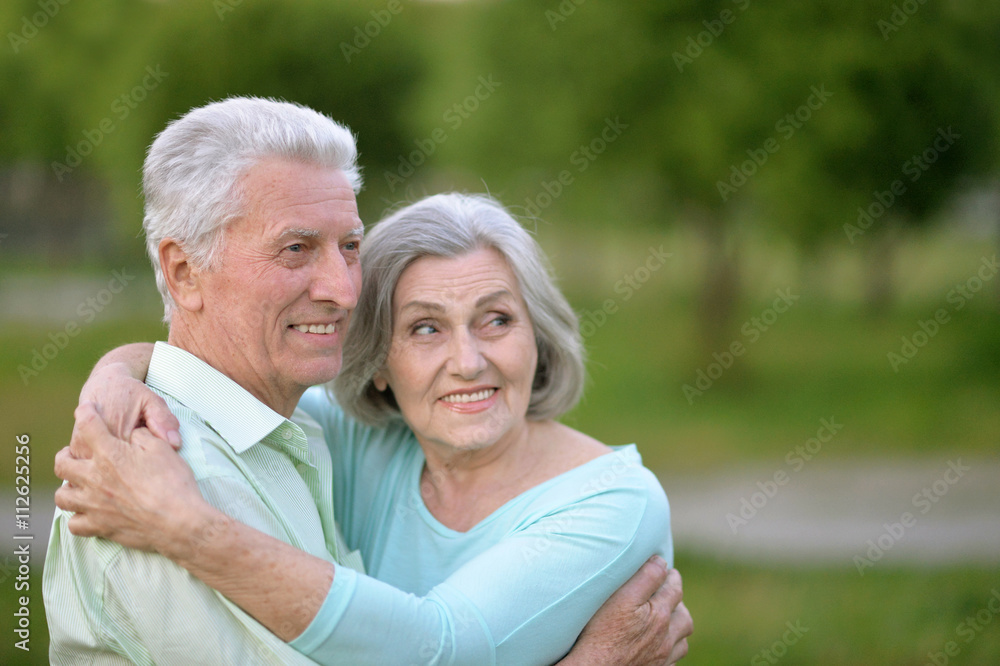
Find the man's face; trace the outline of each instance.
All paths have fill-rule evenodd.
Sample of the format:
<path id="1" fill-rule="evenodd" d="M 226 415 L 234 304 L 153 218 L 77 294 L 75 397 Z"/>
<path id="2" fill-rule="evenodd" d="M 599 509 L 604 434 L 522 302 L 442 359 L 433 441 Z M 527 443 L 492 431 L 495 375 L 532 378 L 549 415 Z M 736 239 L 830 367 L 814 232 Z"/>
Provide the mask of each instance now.
<path id="1" fill-rule="evenodd" d="M 351 310 L 355 307 L 361 284 L 359 253 L 363 230 L 352 188 L 342 171 L 271 157 L 254 165 L 241 181 L 246 213 L 226 229 L 223 255 L 218 270 L 202 273 L 203 315 L 209 334 L 218 337 L 211 343 L 223 355 L 218 368 L 279 412 L 290 402 L 293 406 L 306 387 L 332 380 L 340 370 L 342 343 Z"/>

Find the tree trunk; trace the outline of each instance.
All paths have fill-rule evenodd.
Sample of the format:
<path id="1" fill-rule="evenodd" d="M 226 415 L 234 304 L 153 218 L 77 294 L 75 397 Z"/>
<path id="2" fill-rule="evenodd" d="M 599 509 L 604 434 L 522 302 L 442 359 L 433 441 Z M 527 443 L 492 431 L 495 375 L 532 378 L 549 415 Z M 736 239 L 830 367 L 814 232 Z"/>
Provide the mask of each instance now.
<path id="1" fill-rule="evenodd" d="M 868 247 L 865 285 L 864 304 L 866 312 L 871 316 L 879 316 L 885 314 L 895 299 L 894 266 L 896 251 L 900 238 L 900 226 L 887 221 L 886 228 L 872 239 Z"/>
<path id="2" fill-rule="evenodd" d="M 698 325 L 704 356 L 709 358 L 713 352 L 721 352 L 729 347 L 733 339 L 732 322 L 739 297 L 740 283 L 735 250 L 727 247 L 725 225 L 716 219 L 698 226 L 705 238 L 707 252 L 705 269 L 697 306 Z"/>

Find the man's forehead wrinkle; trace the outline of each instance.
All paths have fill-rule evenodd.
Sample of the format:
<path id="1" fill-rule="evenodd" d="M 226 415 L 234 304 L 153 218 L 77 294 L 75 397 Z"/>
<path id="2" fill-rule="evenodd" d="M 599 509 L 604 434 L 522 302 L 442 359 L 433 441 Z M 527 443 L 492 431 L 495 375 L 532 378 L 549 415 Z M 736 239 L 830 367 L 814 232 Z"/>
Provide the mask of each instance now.
<path id="1" fill-rule="evenodd" d="M 316 187 L 307 189 L 301 188 L 291 193 L 285 188 L 277 188 L 265 193 L 260 198 L 259 204 L 269 203 L 276 207 L 290 209 L 323 205 L 337 206 L 338 211 L 355 212 L 357 208 L 353 193 L 349 188 L 342 188 L 342 192 L 350 192 L 350 197 L 343 196 L 340 190 L 326 187 Z M 303 200 L 303 194 L 316 194 L 307 200 Z"/>

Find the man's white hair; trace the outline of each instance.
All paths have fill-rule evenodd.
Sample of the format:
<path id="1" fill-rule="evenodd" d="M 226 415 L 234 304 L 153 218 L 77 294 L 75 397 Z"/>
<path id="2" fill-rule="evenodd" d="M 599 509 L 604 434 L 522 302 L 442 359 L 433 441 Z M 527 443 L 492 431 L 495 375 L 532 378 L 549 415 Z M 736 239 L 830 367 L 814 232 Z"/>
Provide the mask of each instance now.
<path id="1" fill-rule="evenodd" d="M 168 290 L 159 259 L 159 245 L 164 238 L 171 238 L 185 251 L 194 265 L 208 269 L 216 268 L 223 248 L 223 232 L 227 225 L 244 213 L 246 193 L 241 191 L 240 180 L 254 164 L 265 158 L 278 157 L 343 171 L 356 194 L 360 190 L 361 182 L 355 139 L 349 129 L 317 111 L 293 103 L 253 97 L 235 97 L 194 109 L 171 123 L 156 137 L 149 150 L 143 169 L 143 189 L 145 201 L 144 226 L 147 249 L 165 308 L 164 321 L 169 322 L 176 305 Z"/>

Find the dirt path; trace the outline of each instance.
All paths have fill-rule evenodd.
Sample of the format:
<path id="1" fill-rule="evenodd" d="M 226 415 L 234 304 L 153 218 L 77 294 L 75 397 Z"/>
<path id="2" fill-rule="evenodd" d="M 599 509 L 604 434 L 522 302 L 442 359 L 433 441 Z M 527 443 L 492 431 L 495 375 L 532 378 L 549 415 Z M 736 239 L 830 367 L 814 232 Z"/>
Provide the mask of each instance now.
<path id="1" fill-rule="evenodd" d="M 782 464 L 783 476 L 773 467 L 744 467 L 699 477 L 660 476 L 670 500 L 675 546 L 729 558 L 800 564 L 841 564 L 867 570 L 866 563 L 952 564 L 957 563 L 1000 564 L 1000 460 L 936 459 L 869 462 L 860 467 L 857 463 L 807 463 L 797 472 Z"/>
<path id="2" fill-rule="evenodd" d="M 1000 565 L 1000 460 L 943 459 L 871 462 L 864 465 L 842 463 L 806 464 L 798 473 L 783 465 L 787 477 L 775 476 L 776 468 L 748 467 L 690 477 L 659 476 L 670 498 L 675 548 L 726 558 L 803 565 L 840 565 L 867 570 L 866 563 L 937 565 L 968 563 Z M 31 533 L 35 535 L 33 565 L 41 566 L 53 511 L 52 489 L 32 488 Z M 13 493 L 3 493 L 5 507 L 13 514 Z"/>

